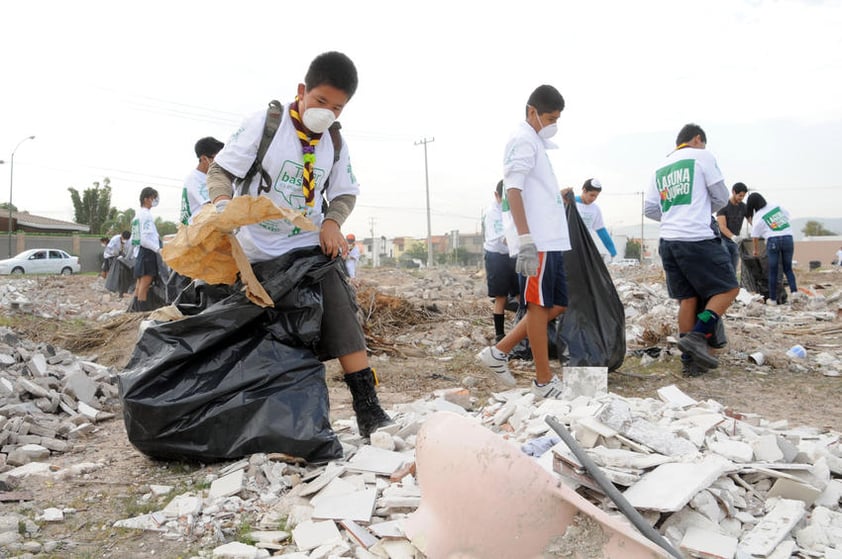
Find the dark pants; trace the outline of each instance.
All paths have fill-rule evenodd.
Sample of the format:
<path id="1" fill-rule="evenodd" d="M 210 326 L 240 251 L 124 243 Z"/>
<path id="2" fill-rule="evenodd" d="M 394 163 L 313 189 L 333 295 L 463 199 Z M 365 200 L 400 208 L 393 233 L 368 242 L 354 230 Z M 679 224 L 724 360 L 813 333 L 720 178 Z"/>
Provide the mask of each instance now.
<path id="1" fill-rule="evenodd" d="M 776 292 L 777 288 L 778 266 L 780 262 L 791 292 L 797 291 L 796 279 L 792 269 L 792 262 L 794 251 L 793 237 L 789 235 L 778 237 L 771 237 L 766 240 L 766 248 L 768 259 L 769 281 L 769 299 L 777 301 L 778 294 Z"/>

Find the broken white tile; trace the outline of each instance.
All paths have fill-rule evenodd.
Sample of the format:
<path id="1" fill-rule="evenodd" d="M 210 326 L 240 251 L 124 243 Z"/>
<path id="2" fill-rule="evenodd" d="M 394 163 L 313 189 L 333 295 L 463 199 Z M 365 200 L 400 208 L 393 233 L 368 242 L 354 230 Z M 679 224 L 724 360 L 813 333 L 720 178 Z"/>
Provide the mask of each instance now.
<path id="1" fill-rule="evenodd" d="M 293 530 L 293 540 L 300 551 L 308 551 L 327 544 L 337 544 L 342 542 L 342 537 L 334 521 L 330 520 L 320 522 L 306 521 L 296 526 Z"/>
<path id="2" fill-rule="evenodd" d="M 324 488 L 317 494 L 310 499 L 310 504 L 315 507 L 321 500 L 330 497 L 349 494 L 364 489 L 364 486 L 360 487 L 356 484 L 348 480 L 341 478 L 335 478 Z"/>
<path id="3" fill-rule="evenodd" d="M 260 559 L 270 557 L 269 553 L 265 550 L 240 542 L 235 541 L 224 544 L 213 549 L 212 553 L 212 557 L 216 559 Z"/>
<path id="4" fill-rule="evenodd" d="M 367 523 L 370 522 L 377 496 L 377 490 L 372 488 L 341 495 L 327 496 L 319 500 L 314 509 L 313 514 L 313 519 L 348 519 Z"/>
<path id="5" fill-rule="evenodd" d="M 692 554 L 696 554 L 700 557 L 714 559 L 733 559 L 737 550 L 738 540 L 736 538 L 712 531 L 691 527 L 686 532 L 680 544 L 680 549 Z"/>
<path id="6" fill-rule="evenodd" d="M 825 550 L 829 548 L 842 549 L 842 513 L 832 511 L 825 507 L 820 506 L 814 508 L 809 516 L 807 526 L 795 531 L 796 540 L 798 545 L 806 549 L 814 549 Z"/>
<path id="7" fill-rule="evenodd" d="M 778 444 L 778 437 L 773 434 L 760 436 L 751 443 L 754 453 L 755 460 L 761 462 L 777 462 L 783 460 L 784 455 Z"/>
<path id="8" fill-rule="evenodd" d="M 298 494 L 301 496 L 307 496 L 315 493 L 319 491 L 329 484 L 333 479 L 343 474 L 346 470 L 345 466 L 332 462 L 327 465 L 324 471 L 315 479 L 307 484 L 307 486 Z"/>
<path id="9" fill-rule="evenodd" d="M 735 467 L 732 463 L 718 456 L 709 456 L 699 463 L 671 463 L 663 464 L 643 476 L 641 480 L 622 493 L 634 508 L 655 510 L 662 512 L 674 512 L 684 507 L 695 494 L 712 484 L 717 478 Z"/>
<path id="10" fill-rule="evenodd" d="M 741 463 L 747 463 L 752 461 L 753 457 L 753 451 L 751 445 L 738 440 L 725 439 L 727 440 L 713 440 L 708 442 L 708 447 L 710 451 L 726 458 L 734 462 Z"/>
<path id="11" fill-rule="evenodd" d="M 381 449 L 366 445 L 359 449 L 357 453 L 347 462 L 347 469 L 355 471 L 370 471 L 382 475 L 390 475 L 398 469 L 407 461 L 407 457 L 401 453 Z"/>
<path id="12" fill-rule="evenodd" d="M 231 473 L 213 481 L 208 492 L 208 498 L 210 501 L 238 494 L 243 488 L 245 473 L 244 469 L 239 469 Z"/>
<path id="13" fill-rule="evenodd" d="M 680 408 L 687 408 L 696 405 L 698 402 L 679 389 L 676 385 L 673 384 L 668 386 L 657 389 L 657 393 L 661 400 L 663 401 L 671 407 Z"/>
<path id="14" fill-rule="evenodd" d="M 361 526 L 352 520 L 345 519 L 340 521 L 339 524 L 346 529 L 350 536 L 360 544 L 363 548 L 367 549 L 376 544 L 378 540 L 368 529 L 363 526 Z"/>
<path id="15" fill-rule="evenodd" d="M 369 530 L 377 536 L 381 538 L 400 538 L 405 536 L 402 526 L 403 526 L 403 520 L 390 520 L 369 525 Z"/>
<path id="16" fill-rule="evenodd" d="M 755 527 L 741 538 L 739 545 L 739 549 L 753 555 L 768 556 L 802 519 L 805 514 L 805 505 L 803 501 L 782 499 L 774 499 L 767 502 L 767 507 L 771 509 L 758 523 Z"/>
<path id="17" fill-rule="evenodd" d="M 161 525 L 156 521 L 151 513 L 149 513 L 126 519 L 119 520 L 113 523 L 112 527 L 120 528 L 135 529 L 162 532 L 167 531 L 159 526 Z"/>
<path id="18" fill-rule="evenodd" d="M 821 495 L 821 490 L 814 487 L 808 484 L 784 478 L 778 478 L 773 485 L 767 494 L 766 498 L 780 497 L 786 499 L 798 500 L 802 501 L 807 505 L 812 505 L 818 496 Z"/>

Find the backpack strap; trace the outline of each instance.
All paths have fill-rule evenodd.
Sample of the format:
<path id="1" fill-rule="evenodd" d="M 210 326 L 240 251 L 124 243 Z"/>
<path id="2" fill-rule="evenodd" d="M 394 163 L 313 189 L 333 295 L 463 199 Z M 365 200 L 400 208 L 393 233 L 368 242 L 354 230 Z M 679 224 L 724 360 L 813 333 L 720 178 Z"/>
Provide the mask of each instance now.
<path id="1" fill-rule="evenodd" d="M 335 165 L 339 160 L 343 141 L 342 136 L 340 132 L 341 124 L 339 121 L 335 121 L 328 129 L 332 142 L 334 150 L 333 164 Z M 323 191 L 322 212 L 324 216 L 327 212 L 328 204 L 326 196 L 329 185 L 329 174 L 326 179 Z"/>
<path id="2" fill-rule="evenodd" d="M 263 131 L 256 155 L 255 160 L 249 170 L 240 182 L 240 194 L 243 195 L 247 194 L 248 186 L 254 176 L 259 173 L 261 178 L 257 194 L 271 191 L 272 181 L 271 177 L 262 166 L 262 162 L 275 134 L 279 128 L 283 113 L 283 106 L 278 100 L 271 100 L 268 106 Z"/>

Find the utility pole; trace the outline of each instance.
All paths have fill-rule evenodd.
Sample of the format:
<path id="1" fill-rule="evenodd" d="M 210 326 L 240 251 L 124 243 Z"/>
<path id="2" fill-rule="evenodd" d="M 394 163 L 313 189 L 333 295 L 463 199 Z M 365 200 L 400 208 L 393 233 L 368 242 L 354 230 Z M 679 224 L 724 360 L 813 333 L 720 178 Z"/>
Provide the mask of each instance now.
<path id="1" fill-rule="evenodd" d="M 426 196 L 427 222 L 427 247 L 428 251 L 427 260 L 427 267 L 429 268 L 433 266 L 433 253 L 431 229 L 430 198 L 428 171 L 427 144 L 433 142 L 434 138 L 426 138 L 415 142 L 415 145 L 424 145 L 425 174 Z"/>

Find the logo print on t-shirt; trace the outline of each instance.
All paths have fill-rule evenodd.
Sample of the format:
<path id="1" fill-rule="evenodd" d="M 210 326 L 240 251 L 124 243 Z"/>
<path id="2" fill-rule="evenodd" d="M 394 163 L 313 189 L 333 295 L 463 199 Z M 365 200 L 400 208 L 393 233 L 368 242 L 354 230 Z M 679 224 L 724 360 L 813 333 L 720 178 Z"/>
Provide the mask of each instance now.
<path id="1" fill-rule="evenodd" d="M 772 231 L 781 231 L 790 227 L 790 223 L 786 216 L 779 207 L 775 207 L 775 208 L 763 216 L 763 220 Z"/>
<path id="2" fill-rule="evenodd" d="M 695 160 L 688 159 L 675 162 L 656 171 L 656 184 L 660 197 L 662 213 L 666 213 L 672 206 L 681 205 L 690 205 L 692 200 L 692 189 L 694 176 Z"/>

